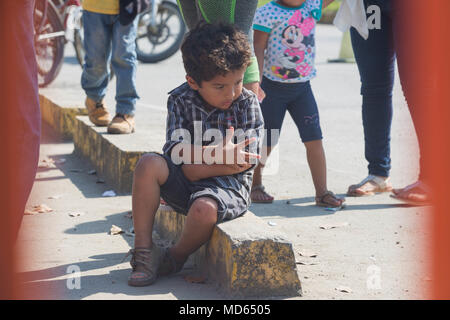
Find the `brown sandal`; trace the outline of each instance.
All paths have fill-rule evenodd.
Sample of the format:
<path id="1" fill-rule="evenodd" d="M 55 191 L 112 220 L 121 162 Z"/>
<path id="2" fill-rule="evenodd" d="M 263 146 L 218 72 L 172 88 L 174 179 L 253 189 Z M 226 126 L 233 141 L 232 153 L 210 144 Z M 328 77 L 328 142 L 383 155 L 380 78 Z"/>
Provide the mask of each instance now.
<path id="1" fill-rule="evenodd" d="M 322 207 L 334 208 L 338 208 L 343 207 L 345 200 L 345 199 L 338 197 L 332 192 L 331 191 L 327 191 L 321 196 L 315 198 L 316 202 L 316 205 Z M 325 200 L 328 197 L 330 197 L 339 202 L 341 204 L 337 205 L 333 204 Z"/>
<path id="2" fill-rule="evenodd" d="M 263 185 L 260 185 L 256 186 L 252 186 L 251 191 L 252 194 L 255 191 L 260 191 L 264 196 L 267 200 L 262 200 L 254 199 L 251 195 L 251 199 L 252 203 L 272 203 L 274 199 L 275 198 L 269 195 L 269 194 L 265 192 L 265 188 Z"/>
<path id="3" fill-rule="evenodd" d="M 162 250 L 155 245 L 150 249 L 144 248 L 140 248 L 130 249 L 122 261 L 124 261 L 130 254 L 132 257 L 130 263 L 132 267 L 132 272 L 128 279 L 128 284 L 131 286 L 136 286 L 138 287 L 151 285 L 156 281 L 158 273 L 159 266 L 161 262 L 162 254 Z"/>

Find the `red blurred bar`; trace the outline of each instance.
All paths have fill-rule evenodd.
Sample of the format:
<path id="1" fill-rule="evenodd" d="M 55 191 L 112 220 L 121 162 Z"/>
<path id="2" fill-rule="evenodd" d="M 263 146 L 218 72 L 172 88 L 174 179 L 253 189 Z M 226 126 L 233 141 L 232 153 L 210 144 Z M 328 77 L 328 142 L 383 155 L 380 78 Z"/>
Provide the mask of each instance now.
<path id="1" fill-rule="evenodd" d="M 39 152 L 40 120 L 37 80 L 37 71 L 34 47 L 33 14 L 34 0 L 1 0 L 0 5 L 0 120 L 0 221 L 1 225 L 0 236 L 0 299 L 19 299 L 23 297 L 17 277 L 19 253 L 14 250 L 26 203 L 33 184 L 36 172 Z"/>
<path id="2" fill-rule="evenodd" d="M 433 288 L 431 299 L 450 299 L 450 196 L 449 192 L 450 172 L 450 0 L 429 0 L 421 7 L 430 13 L 426 16 L 426 28 L 428 25 L 430 36 L 425 43 L 417 43 L 423 52 L 424 61 L 429 59 L 431 71 L 435 77 L 432 100 L 427 103 L 430 111 L 428 142 L 432 153 L 428 164 L 433 170 L 431 170 L 434 201 L 433 220 Z"/>

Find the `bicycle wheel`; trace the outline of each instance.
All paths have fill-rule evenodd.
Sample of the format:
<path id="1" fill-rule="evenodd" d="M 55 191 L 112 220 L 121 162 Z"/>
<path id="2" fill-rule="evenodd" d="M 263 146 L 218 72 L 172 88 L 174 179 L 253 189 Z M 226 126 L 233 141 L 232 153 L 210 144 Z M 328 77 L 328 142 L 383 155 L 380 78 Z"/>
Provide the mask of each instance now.
<path id="1" fill-rule="evenodd" d="M 186 31 L 186 27 L 181 14 L 176 4 L 168 2 L 162 2 L 158 9 L 156 18 L 157 22 L 154 28 L 151 24 L 151 12 L 145 12 L 139 17 L 136 47 L 137 59 L 142 62 L 147 63 L 154 63 L 166 59 L 174 54 L 179 49 L 184 35 Z"/>
<path id="2" fill-rule="evenodd" d="M 56 77 L 61 69 L 64 55 L 64 47 L 65 43 L 64 28 L 54 7 L 44 0 L 37 0 L 35 5 L 34 16 L 35 38 L 35 46 L 38 74 L 38 83 L 39 87 L 44 87 L 51 83 Z"/>

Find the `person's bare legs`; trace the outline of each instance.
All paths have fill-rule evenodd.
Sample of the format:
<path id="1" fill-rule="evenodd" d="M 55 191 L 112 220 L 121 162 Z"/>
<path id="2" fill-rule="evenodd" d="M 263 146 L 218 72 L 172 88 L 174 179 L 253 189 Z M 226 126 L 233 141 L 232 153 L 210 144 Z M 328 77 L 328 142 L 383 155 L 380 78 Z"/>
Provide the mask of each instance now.
<path id="1" fill-rule="evenodd" d="M 252 201 L 256 203 L 261 202 L 265 202 L 270 203 L 275 199 L 261 188 L 262 184 L 262 171 L 267 160 L 273 148 L 269 146 L 262 146 L 267 151 L 262 153 L 263 155 L 261 160 L 255 168 L 253 177 L 253 181 L 252 186 L 256 187 L 251 192 L 251 197 Z"/>
<path id="2" fill-rule="evenodd" d="M 321 197 L 328 192 L 327 185 L 327 177 L 326 160 L 325 153 L 323 147 L 322 140 L 315 140 L 304 143 L 306 148 L 307 159 L 311 173 L 316 192 L 316 197 Z M 338 206 L 342 204 L 344 200 L 339 200 L 330 195 L 325 197 L 324 201 L 332 206 Z"/>
<path id="3" fill-rule="evenodd" d="M 217 203 L 214 199 L 207 197 L 200 197 L 193 202 L 187 215 L 185 224 L 179 241 L 170 249 L 170 253 L 177 263 L 178 264 L 184 263 L 188 257 L 210 239 L 212 233 L 217 221 L 217 213 L 218 207 Z"/>
<path id="4" fill-rule="evenodd" d="M 169 170 L 165 159 L 157 154 L 147 154 L 140 159 L 135 169 L 132 190 L 132 209 L 135 237 L 134 244 L 136 248 L 152 248 L 152 234 L 154 219 L 155 215 L 160 204 L 160 186 L 166 182 L 169 174 Z"/>

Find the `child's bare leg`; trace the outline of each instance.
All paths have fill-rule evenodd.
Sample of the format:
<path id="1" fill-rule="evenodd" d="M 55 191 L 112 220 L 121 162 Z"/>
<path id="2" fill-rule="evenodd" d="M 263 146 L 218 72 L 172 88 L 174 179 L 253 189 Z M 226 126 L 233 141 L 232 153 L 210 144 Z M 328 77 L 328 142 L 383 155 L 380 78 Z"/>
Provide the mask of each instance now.
<path id="1" fill-rule="evenodd" d="M 319 196 L 323 194 L 327 191 L 326 172 L 326 162 L 324 148 L 323 150 L 322 140 L 316 140 L 312 141 L 306 142 L 305 143 L 307 158 L 311 173 L 316 192 L 316 196 Z"/>
<path id="2" fill-rule="evenodd" d="M 183 263 L 188 257 L 210 239 L 212 233 L 217 221 L 217 213 L 218 207 L 217 203 L 214 199 L 207 197 L 200 197 L 194 201 L 189 210 L 181 237 L 174 247 L 170 248 L 170 253 L 177 263 L 178 262 Z"/>
<path id="3" fill-rule="evenodd" d="M 312 177 L 316 192 L 316 197 L 321 197 L 328 191 L 327 186 L 327 177 L 326 160 L 325 153 L 323 147 L 322 140 L 315 140 L 313 141 L 305 142 L 308 163 L 310 168 Z M 335 206 L 342 204 L 342 200 L 335 199 L 331 196 L 329 196 L 325 199 L 328 204 Z"/>
<path id="4" fill-rule="evenodd" d="M 160 186 L 166 182 L 169 174 L 169 170 L 165 159 L 157 154 L 147 154 L 140 159 L 136 167 L 134 174 L 132 193 L 132 207 L 135 236 L 135 248 L 150 248 L 152 245 L 152 234 L 154 219 L 155 215 L 160 203 Z"/>
<path id="5" fill-rule="evenodd" d="M 263 152 L 263 158 L 261 158 L 261 162 L 255 167 L 253 178 L 253 182 L 252 185 L 256 187 L 257 186 L 262 186 L 262 171 L 267 160 L 271 152 L 272 148 L 268 146 L 266 146 L 265 152 Z M 252 201 L 256 202 L 265 201 L 273 201 L 273 197 L 262 190 L 260 189 L 256 189 L 251 191 L 251 197 Z"/>

